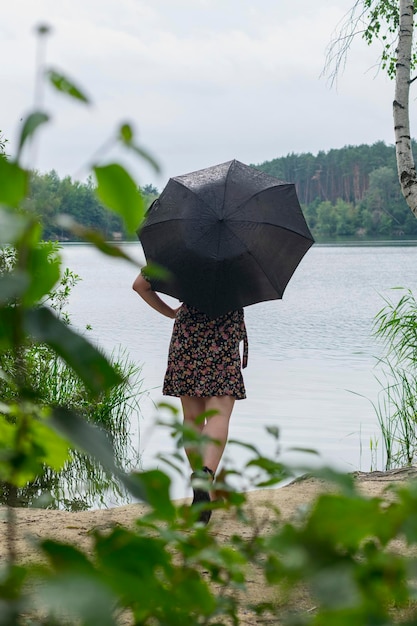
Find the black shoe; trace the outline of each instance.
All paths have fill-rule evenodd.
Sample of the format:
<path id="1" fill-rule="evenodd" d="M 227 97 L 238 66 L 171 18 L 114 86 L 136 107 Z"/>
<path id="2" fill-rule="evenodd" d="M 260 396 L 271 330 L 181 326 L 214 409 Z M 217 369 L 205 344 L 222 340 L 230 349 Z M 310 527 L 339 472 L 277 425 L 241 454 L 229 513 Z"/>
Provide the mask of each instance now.
<path id="1" fill-rule="evenodd" d="M 193 491 L 193 497 L 192 506 L 202 504 L 209 504 L 211 501 L 208 489 L 197 485 L 193 486 L 193 481 L 207 480 L 208 477 L 207 474 L 214 480 L 214 474 L 210 468 L 204 467 L 202 471 L 194 472 L 191 476 L 191 484 Z M 212 513 L 211 509 L 203 509 L 199 514 L 198 521 L 206 525 L 209 523 Z"/>

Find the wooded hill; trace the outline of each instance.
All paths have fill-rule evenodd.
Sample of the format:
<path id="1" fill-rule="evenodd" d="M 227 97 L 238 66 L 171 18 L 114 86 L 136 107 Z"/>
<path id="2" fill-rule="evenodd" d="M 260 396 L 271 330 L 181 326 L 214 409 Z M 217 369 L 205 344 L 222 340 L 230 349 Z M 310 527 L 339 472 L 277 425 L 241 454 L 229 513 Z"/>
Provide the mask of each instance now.
<path id="1" fill-rule="evenodd" d="M 334 149 L 314 155 L 310 153 L 289 155 L 259 164 L 258 168 L 285 181 L 294 182 L 310 228 L 318 240 L 343 237 L 354 238 L 414 238 L 417 234 L 417 221 L 408 207 L 401 193 L 398 181 L 394 146 L 388 146 L 383 142 L 378 142 L 372 145 L 348 146 L 341 149 Z M 417 145 L 413 141 L 413 149 Z"/>
<path id="2" fill-rule="evenodd" d="M 295 182 L 300 201 L 304 205 L 308 205 L 318 199 L 322 201 L 330 201 L 333 205 L 340 199 L 346 202 L 357 204 L 363 200 L 369 188 L 370 176 L 373 172 L 382 168 L 388 168 L 396 172 L 396 165 L 395 150 L 393 146 L 388 146 L 383 142 L 379 142 L 372 145 L 348 146 L 341 149 L 333 149 L 327 152 L 319 152 L 315 157 L 312 153 L 293 154 L 262 163 L 256 167 L 282 180 Z"/>
<path id="3" fill-rule="evenodd" d="M 417 221 L 403 199 L 398 182 L 394 147 L 381 142 L 371 145 L 349 146 L 314 155 L 310 153 L 292 154 L 256 165 L 260 169 L 282 180 L 295 183 L 298 194 L 309 226 L 318 241 L 336 240 L 342 238 L 356 239 L 371 238 L 417 238 Z M 43 223 L 46 238 L 65 240 L 69 235 L 54 225 L 54 215 L 64 211 L 86 226 L 92 226 L 102 231 L 108 239 L 125 239 L 121 221 L 103 208 L 95 196 L 93 182 L 81 183 L 66 177 L 62 181 L 54 171 L 44 174 L 34 173 L 28 207 L 35 212 Z M 142 189 L 147 205 L 160 193 L 155 187 L 148 185 Z"/>

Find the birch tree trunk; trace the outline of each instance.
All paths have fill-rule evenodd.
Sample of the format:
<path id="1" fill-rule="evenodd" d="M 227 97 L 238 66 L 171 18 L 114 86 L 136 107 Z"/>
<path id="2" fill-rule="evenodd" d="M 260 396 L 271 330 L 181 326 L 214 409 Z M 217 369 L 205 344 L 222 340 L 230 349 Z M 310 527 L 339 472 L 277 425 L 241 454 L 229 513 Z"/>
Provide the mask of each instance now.
<path id="1" fill-rule="evenodd" d="M 393 109 L 396 153 L 398 173 L 402 191 L 408 205 L 413 213 L 417 218 L 417 177 L 411 143 L 409 112 L 410 66 L 411 59 L 414 19 L 414 5 L 413 0 L 399 0 L 399 8 L 400 18 L 395 83 L 395 98 L 393 104 Z"/>

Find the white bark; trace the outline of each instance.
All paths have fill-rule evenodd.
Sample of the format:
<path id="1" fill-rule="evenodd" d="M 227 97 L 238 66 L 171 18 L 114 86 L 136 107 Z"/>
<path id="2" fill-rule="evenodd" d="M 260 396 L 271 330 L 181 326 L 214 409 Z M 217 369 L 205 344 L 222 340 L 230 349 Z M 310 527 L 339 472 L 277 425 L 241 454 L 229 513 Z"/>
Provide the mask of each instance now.
<path id="1" fill-rule="evenodd" d="M 398 174 L 402 191 L 408 205 L 417 218 L 417 176 L 411 144 L 409 113 L 410 67 L 411 60 L 414 18 L 414 9 L 413 0 L 399 0 L 400 18 L 395 85 L 395 99 L 393 103 L 393 109 L 396 151 Z"/>

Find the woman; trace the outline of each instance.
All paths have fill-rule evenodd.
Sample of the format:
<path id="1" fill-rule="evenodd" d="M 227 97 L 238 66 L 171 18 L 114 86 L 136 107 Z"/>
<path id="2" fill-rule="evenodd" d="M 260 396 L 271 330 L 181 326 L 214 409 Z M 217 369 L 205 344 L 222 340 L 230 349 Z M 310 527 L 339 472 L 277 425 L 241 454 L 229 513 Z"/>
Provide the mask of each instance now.
<path id="1" fill-rule="evenodd" d="M 239 348 L 240 341 L 244 340 L 244 354 L 242 368 L 247 366 L 247 337 L 242 309 L 228 313 L 212 320 L 204 313 L 186 304 L 174 309 L 168 305 L 153 291 L 150 282 L 140 273 L 133 283 L 133 288 L 150 306 L 161 314 L 175 320 L 169 351 L 168 365 L 164 380 L 163 395 L 180 397 L 185 422 L 195 428 L 203 435 L 213 440 L 205 446 L 203 453 L 203 474 L 196 472 L 192 473 L 193 504 L 210 503 L 210 494 L 196 479 L 203 476 L 213 481 L 227 441 L 230 420 L 235 400 L 245 398 L 246 394 L 242 375 Z M 206 524 L 210 520 L 211 510 L 207 508 L 200 512 L 199 520 Z M 195 455 L 191 449 L 185 449 L 192 470 L 195 470 Z M 203 421 L 198 417 L 207 412 L 214 412 Z"/>

